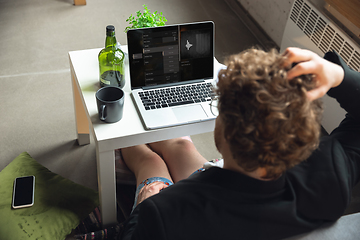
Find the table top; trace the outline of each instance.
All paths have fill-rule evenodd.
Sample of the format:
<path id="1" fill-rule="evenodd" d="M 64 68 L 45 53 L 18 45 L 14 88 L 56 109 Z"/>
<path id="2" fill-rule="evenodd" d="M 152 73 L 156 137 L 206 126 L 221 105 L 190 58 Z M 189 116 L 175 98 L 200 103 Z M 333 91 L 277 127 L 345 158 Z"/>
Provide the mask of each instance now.
<path id="1" fill-rule="evenodd" d="M 125 85 L 123 89 L 125 94 L 123 118 L 119 122 L 113 123 L 106 123 L 99 120 L 98 115 L 95 94 L 100 87 L 99 80 L 98 54 L 102 48 L 95 48 L 97 49 L 82 50 L 69 52 L 70 64 L 78 90 L 80 90 L 82 101 L 85 107 L 86 113 L 89 120 L 90 129 L 94 135 L 96 144 L 99 144 L 99 149 L 106 151 L 118 148 L 125 147 L 168 139 L 172 138 L 209 132 L 214 129 L 215 120 L 153 130 L 146 130 L 144 127 L 131 97 L 130 76 L 129 72 L 128 59 L 125 57 Z M 214 59 L 214 76 L 217 76 L 218 71 L 225 66 Z M 123 44 L 122 49 L 127 55 L 127 46 Z"/>

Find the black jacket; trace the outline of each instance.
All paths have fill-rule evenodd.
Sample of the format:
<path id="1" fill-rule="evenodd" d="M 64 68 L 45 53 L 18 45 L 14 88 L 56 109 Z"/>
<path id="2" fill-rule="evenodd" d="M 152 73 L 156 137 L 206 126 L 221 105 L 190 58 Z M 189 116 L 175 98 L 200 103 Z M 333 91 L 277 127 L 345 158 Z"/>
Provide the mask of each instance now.
<path id="1" fill-rule="evenodd" d="M 126 222 L 123 234 L 123 239 L 167 239 L 171 240 L 210 239 L 281 239 L 310 231 L 325 223 L 335 221 L 343 214 L 351 199 L 351 189 L 359 181 L 360 171 L 360 73 L 350 70 L 336 53 L 326 53 L 325 58 L 342 66 L 345 71 L 344 81 L 337 87 L 330 90 L 327 95 L 335 98 L 347 112 L 345 119 L 330 135 L 322 138 L 319 148 L 305 161 L 288 171 L 275 181 L 260 181 L 233 171 L 214 167 L 181 181 L 139 204 Z"/>

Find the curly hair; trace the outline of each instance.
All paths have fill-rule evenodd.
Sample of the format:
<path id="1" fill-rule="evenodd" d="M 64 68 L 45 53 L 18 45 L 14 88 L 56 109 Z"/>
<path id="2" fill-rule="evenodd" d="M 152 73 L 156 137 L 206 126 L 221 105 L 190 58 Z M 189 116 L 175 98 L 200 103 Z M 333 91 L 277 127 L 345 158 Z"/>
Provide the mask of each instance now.
<path id="1" fill-rule="evenodd" d="M 228 143 L 233 156 L 239 166 L 250 173 L 260 167 L 265 168 L 267 173 L 266 178 L 276 178 L 288 169 L 307 159 L 312 152 L 318 145 L 321 127 L 320 123 L 322 114 L 322 105 L 321 100 L 309 101 L 306 96 L 306 92 L 314 87 L 314 82 L 311 75 L 303 75 L 287 81 L 287 72 L 291 66 L 287 66 L 285 58 L 274 49 L 268 52 L 256 49 L 250 49 L 236 55 L 230 56 L 227 61 L 227 68 L 219 72 L 216 92 L 219 97 L 218 106 L 219 112 L 224 128 L 224 136 Z"/>

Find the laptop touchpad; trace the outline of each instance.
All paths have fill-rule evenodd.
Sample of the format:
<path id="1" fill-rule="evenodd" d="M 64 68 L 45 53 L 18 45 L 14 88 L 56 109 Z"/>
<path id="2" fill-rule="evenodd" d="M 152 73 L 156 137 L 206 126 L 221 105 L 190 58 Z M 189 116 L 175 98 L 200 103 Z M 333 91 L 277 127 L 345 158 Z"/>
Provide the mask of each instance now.
<path id="1" fill-rule="evenodd" d="M 196 105 L 186 106 L 174 108 L 172 110 L 176 117 L 179 122 L 192 122 L 199 121 L 202 119 L 207 118 L 207 115 L 200 104 Z"/>

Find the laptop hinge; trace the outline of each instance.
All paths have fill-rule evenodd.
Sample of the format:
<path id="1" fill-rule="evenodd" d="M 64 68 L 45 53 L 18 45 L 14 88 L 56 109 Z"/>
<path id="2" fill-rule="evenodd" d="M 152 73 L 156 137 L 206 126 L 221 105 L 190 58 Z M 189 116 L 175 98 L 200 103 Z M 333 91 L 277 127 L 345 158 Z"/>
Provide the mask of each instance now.
<path id="1" fill-rule="evenodd" d="M 184 82 L 180 82 L 164 84 L 156 85 L 152 86 L 148 86 L 142 87 L 143 90 L 147 90 L 164 87 L 169 87 L 181 85 L 184 85 L 196 83 L 204 82 L 206 81 L 202 79 L 200 80 L 193 80 Z"/>

